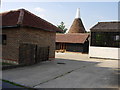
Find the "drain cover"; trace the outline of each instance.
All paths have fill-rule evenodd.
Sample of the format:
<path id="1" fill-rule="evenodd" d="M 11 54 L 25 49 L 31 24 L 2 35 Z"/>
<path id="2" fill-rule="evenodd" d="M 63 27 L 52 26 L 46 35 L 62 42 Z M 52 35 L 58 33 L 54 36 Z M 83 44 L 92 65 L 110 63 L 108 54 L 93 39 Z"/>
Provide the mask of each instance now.
<path id="1" fill-rule="evenodd" d="M 57 62 L 57 64 L 67 64 L 62 62 L 61 62 Z"/>

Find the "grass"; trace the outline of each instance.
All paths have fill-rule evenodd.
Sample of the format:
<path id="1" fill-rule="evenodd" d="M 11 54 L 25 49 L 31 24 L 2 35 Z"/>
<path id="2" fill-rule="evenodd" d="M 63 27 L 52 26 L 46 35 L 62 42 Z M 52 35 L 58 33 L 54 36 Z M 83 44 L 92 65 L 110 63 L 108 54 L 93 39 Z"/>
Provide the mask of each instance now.
<path id="1" fill-rule="evenodd" d="M 2 81 L 16 86 L 22 87 L 29 90 L 36 90 L 33 88 L 27 87 L 13 82 L 6 80 L 2 79 Z"/>

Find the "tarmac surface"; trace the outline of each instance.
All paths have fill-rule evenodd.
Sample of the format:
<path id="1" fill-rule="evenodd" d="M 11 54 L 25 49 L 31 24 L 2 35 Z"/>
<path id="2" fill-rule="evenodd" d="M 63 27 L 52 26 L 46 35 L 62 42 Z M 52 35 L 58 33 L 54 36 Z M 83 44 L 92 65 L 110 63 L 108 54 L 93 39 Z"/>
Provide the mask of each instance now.
<path id="1" fill-rule="evenodd" d="M 12 69 L 4 70 L 3 73 L 3 79 L 11 81 L 16 83 L 22 85 L 34 88 L 118 88 L 118 75 L 120 74 L 118 71 L 118 60 L 97 59 L 87 57 L 89 56 L 87 55 L 89 54 L 71 53 L 58 53 L 56 54 L 56 58 L 54 61 L 50 61 L 44 62 L 29 66 Z"/>
<path id="2" fill-rule="evenodd" d="M 18 86 L 16 86 L 12 84 L 6 82 L 2 82 L 2 89 L 11 88 L 20 88 L 24 89 L 22 87 Z"/>

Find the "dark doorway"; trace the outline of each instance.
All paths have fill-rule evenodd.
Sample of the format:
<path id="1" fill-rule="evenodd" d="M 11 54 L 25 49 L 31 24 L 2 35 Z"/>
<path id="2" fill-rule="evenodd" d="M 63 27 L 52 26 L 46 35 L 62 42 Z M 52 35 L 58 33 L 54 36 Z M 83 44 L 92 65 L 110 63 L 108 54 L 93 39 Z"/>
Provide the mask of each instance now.
<path id="1" fill-rule="evenodd" d="M 43 47 L 37 46 L 36 57 L 35 62 L 37 63 L 43 61 L 47 61 L 49 58 L 49 47 Z"/>

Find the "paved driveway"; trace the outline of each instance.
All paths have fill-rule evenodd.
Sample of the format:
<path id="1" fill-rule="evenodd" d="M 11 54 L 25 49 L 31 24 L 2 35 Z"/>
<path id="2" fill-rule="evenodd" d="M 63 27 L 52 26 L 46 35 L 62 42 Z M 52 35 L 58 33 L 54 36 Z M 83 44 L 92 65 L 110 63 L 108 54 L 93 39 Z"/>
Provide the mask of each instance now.
<path id="1" fill-rule="evenodd" d="M 56 60 L 54 61 L 49 61 L 45 62 L 30 66 L 17 68 L 15 69 L 4 70 L 3 73 L 3 79 L 9 80 L 19 84 L 31 87 L 38 88 L 105 88 L 118 87 L 118 75 L 117 70 L 118 66 L 118 62 L 117 60 L 113 60 L 95 59 L 89 59 L 87 54 L 73 53 L 60 53 L 56 54 Z"/>

